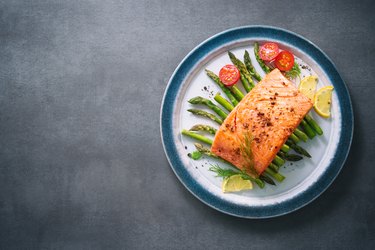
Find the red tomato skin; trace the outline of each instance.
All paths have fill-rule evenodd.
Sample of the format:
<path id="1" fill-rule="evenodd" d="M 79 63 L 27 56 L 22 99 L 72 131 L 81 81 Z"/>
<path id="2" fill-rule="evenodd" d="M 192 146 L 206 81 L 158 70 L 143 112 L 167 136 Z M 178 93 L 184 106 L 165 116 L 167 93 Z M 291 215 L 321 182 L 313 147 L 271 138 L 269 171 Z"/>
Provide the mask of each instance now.
<path id="1" fill-rule="evenodd" d="M 221 68 L 220 72 L 219 73 L 219 77 L 222 83 L 227 86 L 231 86 L 237 83 L 240 78 L 240 74 L 239 70 L 233 65 L 229 64 Z"/>
<path id="2" fill-rule="evenodd" d="M 278 69 L 282 71 L 288 71 L 293 68 L 294 62 L 294 56 L 291 52 L 284 50 L 279 53 L 275 60 L 275 64 Z"/>
<path id="3" fill-rule="evenodd" d="M 264 61 L 271 61 L 275 59 L 279 53 L 279 48 L 277 44 L 272 42 L 267 42 L 261 46 L 259 50 L 259 54 L 260 58 Z"/>

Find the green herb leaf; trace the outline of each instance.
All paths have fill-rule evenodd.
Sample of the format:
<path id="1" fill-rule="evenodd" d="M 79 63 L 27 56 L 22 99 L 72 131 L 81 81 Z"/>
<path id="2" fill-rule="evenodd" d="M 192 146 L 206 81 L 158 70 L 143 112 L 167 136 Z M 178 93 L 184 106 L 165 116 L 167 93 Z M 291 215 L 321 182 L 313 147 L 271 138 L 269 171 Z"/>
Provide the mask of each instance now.
<path id="1" fill-rule="evenodd" d="M 251 147 L 251 145 L 253 138 L 252 134 L 249 131 L 248 133 L 244 133 L 244 138 L 240 146 L 241 154 L 245 161 L 245 166 L 244 164 L 243 168 L 249 171 L 253 176 L 257 176 L 259 175 L 255 169 L 254 166 L 254 158 L 253 153 Z"/>
<path id="2" fill-rule="evenodd" d="M 292 79 L 300 76 L 301 72 L 301 70 L 298 64 L 298 63 L 295 62 L 291 70 L 290 70 L 286 72 L 285 71 L 285 76 L 290 79 Z"/>
<path id="3" fill-rule="evenodd" d="M 193 152 L 188 154 L 188 156 L 194 160 L 197 160 L 201 158 L 202 157 L 202 153 L 198 151 L 193 151 Z"/>
<path id="4" fill-rule="evenodd" d="M 219 177 L 227 178 L 233 175 L 239 174 L 240 172 L 230 169 L 225 169 L 221 168 L 218 164 L 214 165 L 210 165 L 212 166 L 208 169 L 211 171 L 216 173 L 218 178 Z"/>
<path id="5" fill-rule="evenodd" d="M 214 165 L 210 165 L 212 166 L 208 169 L 211 171 L 216 173 L 217 175 L 217 177 L 229 178 L 230 176 L 237 175 L 241 175 L 242 179 L 249 180 L 255 180 L 250 176 L 248 175 L 244 172 L 240 171 L 236 171 L 232 169 L 225 169 L 221 168 L 218 164 Z"/>
<path id="6" fill-rule="evenodd" d="M 264 188 L 264 183 L 261 179 L 257 178 L 254 178 L 250 176 L 246 173 L 242 171 L 237 171 L 230 169 L 225 169 L 221 168 L 218 164 L 214 165 L 210 165 L 212 166 L 208 169 L 211 171 L 215 172 L 217 175 L 217 177 L 228 178 L 233 175 L 241 175 L 242 179 L 247 180 L 249 180 L 256 183 L 260 188 Z"/>

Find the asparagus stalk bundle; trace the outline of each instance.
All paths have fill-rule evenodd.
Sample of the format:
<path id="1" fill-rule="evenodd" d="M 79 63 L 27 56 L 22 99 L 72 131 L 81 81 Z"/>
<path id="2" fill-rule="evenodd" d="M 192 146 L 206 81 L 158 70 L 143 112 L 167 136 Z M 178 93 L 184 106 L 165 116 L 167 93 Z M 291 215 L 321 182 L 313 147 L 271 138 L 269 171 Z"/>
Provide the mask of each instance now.
<path id="1" fill-rule="evenodd" d="M 215 172 L 222 176 L 227 176 L 235 174 L 242 174 L 244 179 L 246 178 L 256 183 L 259 187 L 264 188 L 264 182 L 274 185 L 275 184 L 270 176 L 280 182 L 286 178 L 278 172 L 280 167 L 285 164 L 285 161 L 298 161 L 302 159 L 302 156 L 288 153 L 290 149 L 306 157 L 312 157 L 304 148 L 296 144 L 301 140 L 305 142 L 310 138 L 311 139 L 318 135 L 324 134 L 322 130 L 314 119 L 310 115 L 306 115 L 300 125 L 303 131 L 298 128 L 293 132 L 264 173 L 257 178 L 254 178 L 244 173 L 227 169 L 213 168 Z M 231 112 L 234 108 L 245 95 L 235 85 L 230 87 L 224 85 L 218 76 L 210 70 L 206 69 L 207 74 L 220 88 L 228 98 L 229 101 L 218 93 L 214 98 L 226 111 Z M 241 76 L 241 81 L 247 93 L 255 86 L 253 78 L 260 82 L 261 78 L 252 64 L 248 51 L 245 51 L 244 58 L 244 63 L 240 60 L 232 53 L 228 52 L 229 57 L 240 72 Z M 204 105 L 215 112 L 218 116 L 199 109 L 189 109 L 188 111 L 196 115 L 208 118 L 221 125 L 228 114 L 225 111 L 208 99 L 198 96 L 189 100 L 189 103 L 196 105 Z M 207 125 L 199 124 L 194 126 L 189 130 L 182 130 L 182 134 L 212 146 L 212 140 L 196 132 L 199 131 L 204 131 L 214 135 L 217 129 Z M 271 68 L 264 63 L 259 56 L 259 46 L 256 42 L 254 45 L 254 51 L 257 62 L 266 73 L 270 72 Z M 204 147 L 198 143 L 194 143 L 197 153 L 220 159 L 226 162 L 211 152 L 210 149 Z"/>
<path id="2" fill-rule="evenodd" d="M 265 64 L 263 60 L 260 58 L 259 53 L 259 44 L 256 42 L 255 41 L 254 47 L 254 51 L 256 59 L 259 64 L 266 74 L 270 73 L 271 72 L 271 68 Z"/>
<path id="3" fill-rule="evenodd" d="M 297 161 L 302 159 L 303 158 L 297 155 L 292 155 L 284 153 L 279 152 L 276 156 L 272 163 L 269 166 L 270 170 L 266 170 L 265 173 L 276 179 L 276 180 L 280 182 L 284 180 L 286 178 L 277 172 L 281 166 L 285 164 L 285 159 L 291 160 L 293 161 Z M 213 128 L 209 126 L 200 124 L 193 126 L 190 130 L 190 131 L 186 130 L 182 130 L 182 134 L 190 137 L 205 143 L 209 145 L 212 145 L 213 141 L 203 135 L 193 132 L 192 131 L 207 131 L 212 134 L 212 132 Z M 218 158 L 215 154 L 214 154 L 208 149 L 206 149 L 202 146 L 198 146 L 198 148 L 196 143 L 195 145 L 198 151 L 207 155 L 211 157 Z M 295 145 L 297 144 L 293 144 L 293 148 Z"/>
<path id="4" fill-rule="evenodd" d="M 261 81 L 261 77 L 257 72 L 254 67 L 251 61 L 250 56 L 247 50 L 245 50 L 244 58 L 244 62 L 247 69 L 251 76 L 255 78 L 257 81 Z"/>
<path id="5" fill-rule="evenodd" d="M 255 86 L 251 76 L 246 67 L 240 60 L 236 58 L 234 54 L 230 52 L 228 52 L 228 54 L 232 62 L 237 68 L 240 72 L 241 80 L 246 91 L 246 92 L 250 92 L 253 87 Z"/>
<path id="6" fill-rule="evenodd" d="M 280 158 L 287 161 L 298 161 L 302 159 L 302 157 L 298 155 L 290 154 L 288 153 L 290 149 L 290 147 L 285 144 L 284 144 L 277 155 L 278 157 L 276 161 L 280 164 L 276 164 L 278 165 L 283 165 L 282 160 L 281 162 Z M 207 132 L 210 134 L 215 135 L 217 130 L 214 128 L 208 125 L 202 124 L 197 124 L 190 128 L 189 131 L 197 132 L 200 131 Z M 303 149 L 306 153 L 307 151 Z"/>
<path id="7" fill-rule="evenodd" d="M 279 168 L 286 162 L 283 158 L 290 160 L 295 161 L 303 159 L 297 155 L 292 155 L 283 153 L 281 155 L 279 151 L 279 155 L 276 155 L 275 159 L 265 171 L 265 175 L 266 174 L 272 177 L 278 181 L 281 182 L 286 178 L 278 172 Z M 191 131 L 186 130 L 182 130 L 182 134 L 212 146 L 213 141 L 205 136 Z M 198 151 L 204 154 L 216 158 L 220 158 L 214 154 L 208 149 L 205 148 L 199 144 L 195 144 Z M 192 126 L 192 130 L 207 131 L 212 134 L 212 127 L 204 125 Z M 292 143 L 292 147 L 300 147 L 297 145 Z M 256 183 L 261 186 L 259 183 L 260 181 L 257 179 Z M 262 177 L 266 179 L 268 177 Z M 306 150 L 306 154 L 308 154 L 307 152 Z M 269 179 L 268 182 L 269 184 Z"/>
<path id="8" fill-rule="evenodd" d="M 221 109 L 211 101 L 205 98 L 201 97 L 198 96 L 191 99 L 188 102 L 192 104 L 198 104 L 205 105 L 221 116 L 224 120 L 227 116 L 227 114 Z M 309 137 L 302 131 L 298 129 L 291 135 L 290 138 L 294 143 L 298 143 L 302 137 L 304 141 Z M 220 123 L 217 121 L 221 118 L 219 118 L 202 110 L 202 112 L 198 112 L 201 110 L 196 110 L 195 108 L 192 112 L 191 108 L 189 111 L 195 114 L 208 117 L 213 120 L 221 124 L 222 122 Z M 223 106 L 227 106 L 231 105 L 227 102 L 224 102 L 225 98 L 221 99 L 218 99 L 219 104 Z M 230 106 L 230 110 L 231 108 L 233 111 L 234 106 Z"/>
<path id="9" fill-rule="evenodd" d="M 206 72 L 209 77 L 215 82 L 228 97 L 234 106 L 236 106 L 240 100 L 244 97 L 243 93 L 235 86 L 230 87 L 230 88 L 225 86 L 217 75 L 211 71 L 207 69 L 206 68 Z"/>
<path id="10" fill-rule="evenodd" d="M 224 121 L 220 118 L 214 115 L 203 110 L 195 109 L 188 109 L 187 111 L 192 113 L 193 114 L 200 116 L 205 117 L 212 120 L 217 123 L 220 124 L 224 123 L 222 122 Z"/>
<path id="11" fill-rule="evenodd" d="M 250 176 L 243 172 L 233 171 L 235 170 L 229 169 L 223 169 L 218 166 L 213 167 L 209 169 L 219 174 L 218 176 L 225 177 L 223 173 L 227 171 L 229 171 L 232 175 L 241 173 L 243 178 L 245 179 L 249 179 L 255 182 L 260 188 L 264 188 L 264 182 L 265 182 L 271 185 L 276 185 L 274 181 L 266 175 L 263 174 L 258 177 L 260 178 L 254 178 Z M 213 158 L 219 159 L 226 163 L 233 168 L 237 170 L 237 168 L 230 163 L 220 158 L 216 155 L 212 153 L 209 149 L 198 143 L 194 144 L 198 152 Z M 279 179 L 283 177 L 281 177 L 277 175 L 276 175 Z"/>
<path id="12" fill-rule="evenodd" d="M 227 114 L 221 109 L 217 106 L 211 101 L 208 99 L 198 96 L 189 100 L 188 102 L 192 104 L 200 104 L 205 105 L 209 108 L 211 109 L 216 113 L 222 118 L 225 119 L 227 116 Z"/>

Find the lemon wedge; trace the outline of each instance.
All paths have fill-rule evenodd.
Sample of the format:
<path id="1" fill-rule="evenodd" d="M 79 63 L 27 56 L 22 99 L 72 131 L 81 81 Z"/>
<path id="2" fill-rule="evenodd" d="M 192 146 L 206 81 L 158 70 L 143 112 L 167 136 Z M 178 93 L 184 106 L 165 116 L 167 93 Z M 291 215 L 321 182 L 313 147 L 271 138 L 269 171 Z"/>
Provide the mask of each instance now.
<path id="1" fill-rule="evenodd" d="M 316 94 L 315 95 L 314 104 L 314 108 L 317 113 L 321 116 L 325 118 L 329 118 L 331 114 L 330 110 L 331 106 L 331 100 L 332 96 L 333 86 L 325 86 L 318 90 Z"/>
<path id="2" fill-rule="evenodd" d="M 250 180 L 246 180 L 241 177 L 241 175 L 233 175 L 228 178 L 224 179 L 223 183 L 222 184 L 222 190 L 224 193 L 229 192 L 235 192 L 244 190 L 248 190 L 253 188 L 252 182 Z"/>
<path id="3" fill-rule="evenodd" d="M 318 83 L 318 79 L 317 76 L 305 76 L 301 81 L 299 85 L 299 91 L 312 100 L 314 100 L 316 89 Z"/>

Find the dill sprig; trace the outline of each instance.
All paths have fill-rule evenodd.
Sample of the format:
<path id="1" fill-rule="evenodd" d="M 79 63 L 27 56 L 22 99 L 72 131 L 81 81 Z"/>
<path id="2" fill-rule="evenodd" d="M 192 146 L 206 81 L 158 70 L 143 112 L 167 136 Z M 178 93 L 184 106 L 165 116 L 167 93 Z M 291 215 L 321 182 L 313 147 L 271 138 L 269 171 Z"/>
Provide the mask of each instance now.
<path id="1" fill-rule="evenodd" d="M 188 156 L 194 160 L 198 160 L 202 157 L 202 153 L 198 151 L 192 151 L 194 152 L 188 153 Z"/>
<path id="2" fill-rule="evenodd" d="M 213 165 L 210 166 L 209 170 L 216 173 L 217 174 L 216 177 L 221 177 L 225 179 L 230 177 L 231 176 L 236 175 L 240 175 L 242 179 L 254 181 L 255 179 L 244 172 L 242 171 L 236 171 L 232 169 L 226 169 L 222 168 L 217 164 Z"/>
<path id="3" fill-rule="evenodd" d="M 231 176 L 236 175 L 240 175 L 242 179 L 247 180 L 249 180 L 256 183 L 260 188 L 264 188 L 265 184 L 264 182 L 266 182 L 272 185 L 276 185 L 275 184 L 272 179 L 266 176 L 261 175 L 259 178 L 254 178 L 250 176 L 246 173 L 242 171 L 238 171 L 231 169 L 226 169 L 222 168 L 217 164 L 210 166 L 209 170 L 216 173 L 217 174 L 216 177 L 221 177 L 225 179 L 230 177 Z"/>
<path id="4" fill-rule="evenodd" d="M 248 132 L 243 134 L 243 139 L 241 142 L 240 147 L 241 155 L 243 158 L 245 162 L 245 166 L 244 164 L 243 168 L 249 171 L 253 176 L 257 176 L 259 175 L 255 169 L 254 164 L 254 156 L 251 148 L 251 144 L 253 140 L 253 137 L 249 130 Z"/>
<path id="5" fill-rule="evenodd" d="M 235 175 L 240 174 L 240 172 L 230 169 L 224 169 L 222 168 L 217 164 L 213 165 L 210 166 L 209 170 L 216 173 L 217 174 L 216 177 L 229 178 L 231 176 Z"/>
<path id="6" fill-rule="evenodd" d="M 300 76 L 301 72 L 301 70 L 297 62 L 295 62 L 291 70 L 285 72 L 285 76 L 290 79 L 293 79 Z"/>

